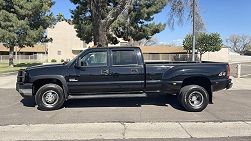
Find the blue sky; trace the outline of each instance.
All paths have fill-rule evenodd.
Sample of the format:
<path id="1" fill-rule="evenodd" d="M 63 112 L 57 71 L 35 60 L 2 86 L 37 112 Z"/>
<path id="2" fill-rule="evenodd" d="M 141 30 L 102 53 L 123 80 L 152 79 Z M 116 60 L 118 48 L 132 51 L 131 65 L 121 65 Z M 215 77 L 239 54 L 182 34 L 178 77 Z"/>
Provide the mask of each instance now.
<path id="1" fill-rule="evenodd" d="M 207 32 L 219 32 L 224 40 L 232 34 L 244 34 L 251 35 L 251 0 L 199 0 L 200 3 L 201 13 L 205 23 Z M 185 36 L 187 34 L 192 32 L 192 29 L 190 21 L 185 21 L 183 26 L 175 26 L 175 30 L 170 30 L 168 27 L 163 31 L 155 36 L 159 41 L 165 43 L 172 43 L 179 44 Z M 71 14 L 69 9 L 74 9 L 75 6 L 68 0 L 55 0 L 56 4 L 52 8 L 52 12 L 56 15 L 59 13 L 63 13 L 66 18 L 71 18 Z M 166 7 L 163 11 L 155 16 L 155 21 L 158 22 L 166 23 L 167 19 L 168 7 Z"/>

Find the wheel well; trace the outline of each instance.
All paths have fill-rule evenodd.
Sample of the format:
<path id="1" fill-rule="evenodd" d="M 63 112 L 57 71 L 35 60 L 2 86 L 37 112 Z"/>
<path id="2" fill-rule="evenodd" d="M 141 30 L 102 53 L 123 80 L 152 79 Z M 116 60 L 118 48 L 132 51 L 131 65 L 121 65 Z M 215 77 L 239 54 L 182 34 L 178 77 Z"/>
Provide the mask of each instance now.
<path id="1" fill-rule="evenodd" d="M 208 92 L 209 96 L 209 102 L 212 103 L 212 93 L 211 86 L 211 82 L 208 78 L 204 77 L 191 77 L 184 79 L 182 85 L 182 87 L 189 85 L 198 85 L 204 88 Z"/>
<path id="2" fill-rule="evenodd" d="M 47 84 L 55 84 L 59 85 L 64 91 L 63 86 L 63 85 L 61 81 L 57 79 L 38 79 L 40 80 L 36 80 L 33 84 L 33 95 L 35 95 L 39 88 Z"/>

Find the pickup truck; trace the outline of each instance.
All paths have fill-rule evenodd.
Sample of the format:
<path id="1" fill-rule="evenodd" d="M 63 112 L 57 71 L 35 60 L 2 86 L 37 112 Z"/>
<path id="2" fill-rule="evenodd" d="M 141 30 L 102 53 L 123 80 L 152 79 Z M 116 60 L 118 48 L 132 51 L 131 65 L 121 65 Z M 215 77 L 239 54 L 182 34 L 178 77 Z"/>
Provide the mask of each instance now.
<path id="1" fill-rule="evenodd" d="M 30 67 L 19 71 L 17 78 L 16 89 L 24 98 L 29 97 L 35 97 L 35 101 L 39 109 L 44 110 L 55 110 L 61 108 L 66 100 L 73 99 L 107 98 L 140 97 L 146 97 L 149 93 L 176 94 L 178 102 L 188 111 L 193 112 L 198 112 L 204 110 L 210 102 L 211 104 L 213 92 L 224 89 L 228 89 L 232 87 L 231 79 L 229 79 L 230 71 L 229 65 L 227 63 L 205 62 L 144 62 L 143 56 L 139 47 L 110 47 L 108 48 L 91 48 L 85 50 L 68 63 L 64 64 L 43 65 Z"/>

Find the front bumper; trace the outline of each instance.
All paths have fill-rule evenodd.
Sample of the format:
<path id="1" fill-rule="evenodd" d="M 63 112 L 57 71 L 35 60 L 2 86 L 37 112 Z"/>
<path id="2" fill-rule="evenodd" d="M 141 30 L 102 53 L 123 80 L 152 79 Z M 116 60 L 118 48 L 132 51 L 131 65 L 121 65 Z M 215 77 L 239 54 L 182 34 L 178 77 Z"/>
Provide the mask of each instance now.
<path id="1" fill-rule="evenodd" d="M 25 98 L 26 97 L 32 97 L 33 95 L 32 87 L 32 83 L 25 83 L 17 82 L 16 85 L 16 89 L 21 95 L 21 96 Z"/>

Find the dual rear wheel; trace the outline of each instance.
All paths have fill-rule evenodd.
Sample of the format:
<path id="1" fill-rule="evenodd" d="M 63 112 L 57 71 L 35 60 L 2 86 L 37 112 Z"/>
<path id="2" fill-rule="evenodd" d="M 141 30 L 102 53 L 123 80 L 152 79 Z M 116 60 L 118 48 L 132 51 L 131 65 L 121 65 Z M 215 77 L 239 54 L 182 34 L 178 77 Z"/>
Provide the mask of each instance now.
<path id="1" fill-rule="evenodd" d="M 182 107 L 183 106 L 187 111 L 192 112 L 198 112 L 202 111 L 206 108 L 209 103 L 209 97 L 208 93 L 203 87 L 196 85 L 189 85 L 182 87 L 178 96 L 178 100 Z"/>

